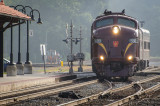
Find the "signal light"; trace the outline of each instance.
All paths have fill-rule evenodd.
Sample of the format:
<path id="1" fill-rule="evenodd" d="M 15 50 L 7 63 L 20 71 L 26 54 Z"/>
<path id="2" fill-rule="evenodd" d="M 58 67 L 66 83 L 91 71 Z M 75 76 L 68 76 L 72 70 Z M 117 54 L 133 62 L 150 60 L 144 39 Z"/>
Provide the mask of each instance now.
<path id="1" fill-rule="evenodd" d="M 119 34 L 120 30 L 121 29 L 117 26 L 113 26 L 112 29 L 112 33 L 115 35 Z"/>
<path id="2" fill-rule="evenodd" d="M 64 39 L 66 40 L 62 40 L 67 44 L 68 44 L 68 39 Z"/>
<path id="3" fill-rule="evenodd" d="M 80 43 L 80 39 L 76 38 L 75 43 L 76 45 L 79 41 Z"/>

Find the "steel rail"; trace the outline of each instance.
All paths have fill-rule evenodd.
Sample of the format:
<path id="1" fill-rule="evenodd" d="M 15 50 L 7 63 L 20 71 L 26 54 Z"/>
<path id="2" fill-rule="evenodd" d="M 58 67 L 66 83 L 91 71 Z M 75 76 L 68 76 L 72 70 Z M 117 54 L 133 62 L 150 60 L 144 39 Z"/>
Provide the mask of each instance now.
<path id="1" fill-rule="evenodd" d="M 68 86 L 58 88 L 54 89 L 52 89 L 44 91 L 33 93 L 20 96 L 16 97 L 9 98 L 0 100 L 0 105 L 5 105 L 11 103 L 13 103 L 24 100 L 31 99 L 42 96 L 55 94 L 66 90 L 73 89 L 87 85 L 96 83 L 99 81 L 97 80 L 92 80 L 94 81 L 90 81 L 76 84 Z"/>
<path id="2" fill-rule="evenodd" d="M 95 99 L 97 99 L 102 96 L 103 92 L 100 92 L 100 93 L 87 97 L 73 101 L 70 101 L 70 102 L 58 105 L 56 106 L 72 106 L 77 105 L 91 101 Z M 116 90 L 114 91 L 113 92 L 111 88 L 110 90 L 109 88 L 109 92 L 107 93 L 111 93 L 111 92 L 112 91 L 112 92 L 113 93 L 114 92 L 117 92 L 119 90 L 119 91 L 123 89 L 122 88 L 124 88 L 123 90 L 127 89 L 129 87 L 121 87 L 121 89 Z M 136 84 L 140 87 L 140 90 L 138 92 L 143 89 L 142 88 L 140 85 L 140 84 Z M 132 86 L 131 85 L 131 87 L 132 87 Z"/>
<path id="3" fill-rule="evenodd" d="M 160 75 L 155 75 L 157 76 L 147 78 L 140 81 L 135 82 L 137 83 L 141 83 L 140 84 L 154 80 L 159 79 L 160 77 Z"/>
<path id="4" fill-rule="evenodd" d="M 101 95 L 103 96 L 109 93 L 112 93 L 117 92 L 121 90 L 124 90 L 130 88 L 135 84 L 140 84 L 151 81 L 151 80 L 155 80 L 159 78 L 160 78 L 160 75 L 158 75 L 156 76 L 147 78 L 140 81 L 134 82 L 131 83 L 131 84 L 124 86 L 114 89 L 104 91 Z"/>
<path id="5" fill-rule="evenodd" d="M 134 98 L 136 98 L 136 96 L 134 95 L 136 95 L 142 91 L 143 89 L 141 85 L 139 84 L 137 84 L 140 88 L 137 92 L 132 95 L 126 97 L 120 100 L 114 102 L 104 106 L 118 106 L 123 104 L 129 101 Z"/>
<path id="6" fill-rule="evenodd" d="M 136 82 L 132 82 L 132 84 L 131 84 L 117 88 L 116 89 L 108 90 L 104 91 L 101 95 L 103 96 L 109 93 L 117 92 L 123 89 L 127 89 L 132 87 L 133 85 L 137 83 L 140 84 L 154 80 L 158 79 L 159 77 L 160 79 L 160 75 L 158 75 L 156 76 L 147 78 Z M 155 68 L 157 69 L 151 70 L 152 71 L 159 70 L 160 68 Z"/>
<path id="7" fill-rule="evenodd" d="M 142 95 L 146 95 L 150 93 L 151 92 L 156 91 L 160 89 L 160 83 L 158 83 L 158 84 L 151 87 L 145 90 L 140 91 L 134 94 L 122 99 L 107 105 L 105 106 L 118 106 L 128 102 L 131 100 L 132 100 L 142 97 Z"/>
<path id="8" fill-rule="evenodd" d="M 60 86 L 64 85 L 71 84 L 75 81 L 72 80 L 67 81 L 61 82 L 55 84 L 51 83 L 53 84 L 45 84 L 37 86 L 35 86 L 23 89 L 11 91 L 3 93 L 0 94 L 0 101 L 1 99 L 2 98 L 8 97 L 11 96 L 9 97 L 16 95 L 18 95 L 31 92 L 42 90 L 49 89 Z"/>
<path id="9" fill-rule="evenodd" d="M 43 92 L 43 91 L 39 93 L 40 92 L 36 93 L 28 94 L 24 96 L 20 96 L 7 99 L 0 100 L 0 105 L 11 103 L 22 100 L 31 99 L 39 96 L 43 96 L 53 94 L 55 94 L 62 91 L 75 88 L 83 86 L 85 86 L 85 83 L 84 85 L 78 84 L 77 87 L 72 87 L 71 85 L 71 88 L 65 87 L 65 90 L 62 86 L 62 90 L 61 88 L 54 89 L 52 90 L 48 90 Z M 84 102 L 79 102 L 78 104 L 84 103 L 91 100 L 99 98 L 99 97 L 108 93 L 111 93 L 116 92 L 122 89 L 123 88 L 127 89 L 128 88 L 132 86 L 130 85 L 134 86 L 132 85 L 134 84 L 137 82 L 134 82 L 131 84 L 128 85 L 129 86 L 124 86 L 120 88 L 114 89 L 110 89 L 104 92 L 99 92 L 101 93 L 97 94 L 84 98 L 83 98 L 80 100 Z M 160 78 L 160 76 L 155 76 L 154 78 L 150 77 L 152 78 L 143 79 L 145 80 L 139 81 L 137 83 L 138 83 L 138 84 L 143 83 L 146 81 L 150 81 L 155 79 Z M 88 84 L 90 83 L 85 82 Z M 73 102 L 72 100 L 71 102 Z M 77 101 L 78 103 L 78 100 Z"/>
<path id="10" fill-rule="evenodd" d="M 103 91 L 101 95 L 104 96 L 107 94 L 117 92 L 121 90 L 124 90 L 132 87 L 134 84 L 133 83 L 131 84 L 117 88 L 108 90 L 105 90 L 104 93 Z"/>
<path id="11" fill-rule="evenodd" d="M 160 67 L 158 67 L 156 68 L 147 69 L 143 71 L 142 72 L 154 71 L 156 71 L 160 70 Z"/>
<path id="12" fill-rule="evenodd" d="M 56 106 L 72 106 L 77 105 L 88 102 L 89 101 L 93 101 L 91 100 L 98 99 L 100 97 L 103 92 L 100 92 L 100 93 L 90 96 L 80 99 L 73 101 L 72 101 L 58 105 Z M 104 81 L 107 82 L 109 87 L 107 90 L 111 90 L 112 88 L 112 83 L 107 80 Z"/>
<path id="13" fill-rule="evenodd" d="M 73 106 L 77 105 L 91 101 L 95 99 L 98 99 L 100 95 L 100 93 L 87 97 L 73 101 L 72 101 L 58 105 L 56 106 Z"/>
<path id="14" fill-rule="evenodd" d="M 63 86 L 67 85 L 72 84 L 77 81 L 79 80 L 88 79 L 92 79 L 95 77 L 93 76 L 89 77 L 78 78 L 73 80 L 71 80 L 65 81 L 57 83 L 52 83 L 40 85 L 29 87 L 24 89 L 20 89 L 16 90 L 3 93 L 0 93 L 0 100 L 8 97 L 13 97 L 15 95 L 21 95 L 33 92 L 37 92 L 41 90 L 41 91 L 44 90 L 51 89 L 56 87 Z"/>
<path id="15" fill-rule="evenodd" d="M 148 82 L 152 80 L 154 80 L 160 78 L 160 75 L 157 76 L 156 76 L 148 78 L 145 79 L 137 82 L 134 82 L 128 85 L 124 86 L 114 89 L 109 89 L 104 91 L 97 94 L 95 94 L 91 96 L 90 96 L 80 99 L 73 101 L 72 101 L 58 105 L 56 106 L 70 106 L 77 105 L 91 101 L 95 99 L 98 99 L 100 97 L 110 93 L 110 94 L 113 93 L 123 90 L 133 87 L 136 83 L 139 87 L 141 83 Z M 136 95 L 140 92 L 142 91 L 142 87 L 140 87 L 140 90 L 134 95 Z"/>
<path id="16" fill-rule="evenodd" d="M 143 90 L 145 91 L 143 91 L 142 87 L 140 91 L 132 95 L 117 101 L 107 105 L 105 106 L 116 106 L 121 105 L 130 101 L 131 100 L 133 100 L 140 96 L 141 94 L 146 93 L 148 92 L 146 91 L 150 90 L 151 92 L 152 87 L 150 88 L 148 88 L 148 90 Z M 140 81 L 134 82 L 131 84 L 140 84 L 145 83 L 150 81 L 155 80 L 159 78 L 160 78 L 160 75 L 159 75 L 145 79 L 144 79 Z M 156 88 L 157 88 L 157 86 L 153 87 Z M 115 89 L 114 93 L 116 91 Z"/>
<path id="17" fill-rule="evenodd" d="M 159 83 L 155 85 L 149 88 L 148 88 L 145 90 L 141 92 L 140 92 L 137 94 L 139 97 L 143 95 L 143 94 L 147 94 L 151 92 L 156 91 L 160 89 L 160 83 Z"/>
<path id="18" fill-rule="evenodd" d="M 114 88 L 112 87 L 112 83 L 109 81 L 105 79 L 104 81 L 108 83 L 109 89 L 110 89 Z"/>

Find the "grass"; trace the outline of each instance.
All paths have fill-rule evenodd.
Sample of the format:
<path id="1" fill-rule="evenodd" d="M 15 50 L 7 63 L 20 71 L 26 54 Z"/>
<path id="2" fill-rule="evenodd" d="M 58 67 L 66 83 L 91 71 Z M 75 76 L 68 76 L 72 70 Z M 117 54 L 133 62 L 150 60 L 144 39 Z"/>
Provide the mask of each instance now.
<path id="1" fill-rule="evenodd" d="M 156 59 L 160 59 L 160 57 L 156 56 L 158 57 L 152 57 L 152 56 L 149 58 Z"/>
<path id="2" fill-rule="evenodd" d="M 67 66 L 59 67 L 61 66 L 57 67 L 48 67 L 46 68 L 46 72 L 69 72 L 69 67 Z M 33 71 L 42 72 L 44 71 L 44 68 L 42 67 L 40 68 L 33 68 Z M 91 71 L 91 66 L 83 66 L 83 70 L 87 71 Z M 73 69 L 75 72 L 78 71 L 78 67 L 80 66 L 73 66 Z"/>

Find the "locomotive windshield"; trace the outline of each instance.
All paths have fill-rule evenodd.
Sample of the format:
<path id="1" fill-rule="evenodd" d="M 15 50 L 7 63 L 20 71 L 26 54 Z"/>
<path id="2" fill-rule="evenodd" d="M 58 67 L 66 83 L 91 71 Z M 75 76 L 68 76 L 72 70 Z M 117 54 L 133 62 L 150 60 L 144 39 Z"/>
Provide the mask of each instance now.
<path id="1" fill-rule="evenodd" d="M 96 22 L 96 28 L 102 27 L 106 26 L 111 25 L 114 23 L 113 18 L 105 18 L 107 19 L 103 19 Z"/>
<path id="2" fill-rule="evenodd" d="M 119 17 L 115 18 L 111 17 L 113 18 L 106 18 L 96 21 L 95 26 L 97 28 L 103 27 L 106 26 L 113 25 L 114 23 L 114 18 L 115 20 L 115 24 L 123 25 L 126 26 L 134 28 L 136 28 L 136 22 L 133 20 L 126 18 Z"/>
<path id="3" fill-rule="evenodd" d="M 118 24 L 131 27 L 134 28 L 136 28 L 136 23 L 134 21 L 124 18 L 118 18 L 117 24 Z"/>

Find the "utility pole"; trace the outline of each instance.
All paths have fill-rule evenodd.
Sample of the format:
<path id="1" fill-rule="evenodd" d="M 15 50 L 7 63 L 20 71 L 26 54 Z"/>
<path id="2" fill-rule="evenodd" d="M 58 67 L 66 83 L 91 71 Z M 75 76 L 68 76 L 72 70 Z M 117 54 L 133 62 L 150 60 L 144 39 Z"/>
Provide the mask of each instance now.
<path id="1" fill-rule="evenodd" d="M 70 37 L 71 43 L 71 57 L 73 55 L 72 52 L 74 51 L 72 50 L 73 46 L 72 41 L 73 37 L 72 39 L 73 35 L 72 37 L 73 31 L 73 25 L 71 20 L 71 23 L 70 28 L 71 28 L 70 32 L 71 36 L 70 35 L 71 39 Z M 73 61 L 71 59 L 71 62 L 69 72 L 71 75 L 73 72 Z"/>
<path id="2" fill-rule="evenodd" d="M 81 52 L 81 44 L 82 36 L 81 38 L 82 33 L 81 28 L 80 26 L 80 54 Z"/>
<path id="3" fill-rule="evenodd" d="M 72 74 L 73 74 L 73 62 L 77 60 L 81 61 L 80 62 L 79 65 L 80 63 L 80 67 L 78 69 L 79 72 L 83 72 L 82 65 L 82 63 L 84 59 L 84 55 L 81 50 L 81 39 L 82 41 L 81 34 L 82 36 L 81 31 L 81 26 L 80 29 L 80 38 L 73 38 L 73 25 L 71 20 L 70 31 L 70 37 L 67 36 L 67 38 L 63 40 L 65 43 L 68 43 L 70 39 L 71 42 L 71 46 L 70 44 L 71 49 L 70 53 L 67 57 L 67 61 L 70 68 L 69 69 L 69 73 Z M 73 54 L 73 43 L 74 41 L 76 45 L 80 40 L 80 53 L 77 53 L 76 56 Z"/>
<path id="4" fill-rule="evenodd" d="M 79 63 L 80 67 L 78 68 L 78 72 L 83 72 L 82 63 L 83 63 L 82 59 L 79 59 Z M 81 28 L 80 26 L 80 55 L 82 53 L 81 44 L 82 36 L 81 38 L 82 33 Z"/>

